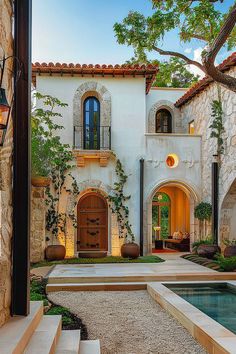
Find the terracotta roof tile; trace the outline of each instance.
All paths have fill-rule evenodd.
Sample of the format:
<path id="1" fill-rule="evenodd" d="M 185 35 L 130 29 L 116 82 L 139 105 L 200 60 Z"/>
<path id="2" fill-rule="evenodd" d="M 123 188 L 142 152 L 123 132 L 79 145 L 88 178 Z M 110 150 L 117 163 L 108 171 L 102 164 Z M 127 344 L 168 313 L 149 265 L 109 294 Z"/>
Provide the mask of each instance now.
<path id="1" fill-rule="evenodd" d="M 41 63 L 37 62 L 32 65 L 32 71 L 33 81 L 36 82 L 36 76 L 45 74 L 54 75 L 62 75 L 67 74 L 67 75 L 90 76 L 90 75 L 97 76 L 141 76 L 145 77 L 146 81 L 146 93 L 148 93 L 150 89 L 158 71 L 158 66 L 150 64 L 146 65 L 141 65 L 137 64 L 133 65 L 127 64 L 117 64 L 113 65 L 99 64 L 91 64 L 55 63 L 55 64 L 51 62 L 47 63 Z"/>
<path id="2" fill-rule="evenodd" d="M 205 76 L 204 78 L 199 81 L 186 92 L 175 104 L 175 106 L 179 108 L 190 100 L 196 95 L 200 92 L 204 90 L 209 84 L 213 82 L 213 79 L 208 76 Z M 218 66 L 218 69 L 223 72 L 228 70 L 232 67 L 236 65 L 236 52 L 234 52 Z"/>

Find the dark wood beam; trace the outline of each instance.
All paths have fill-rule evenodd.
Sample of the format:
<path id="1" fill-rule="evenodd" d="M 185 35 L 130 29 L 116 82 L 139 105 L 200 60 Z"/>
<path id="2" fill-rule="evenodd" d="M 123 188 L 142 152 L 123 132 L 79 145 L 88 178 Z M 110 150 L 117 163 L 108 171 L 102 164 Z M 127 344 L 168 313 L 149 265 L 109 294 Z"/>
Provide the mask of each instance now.
<path id="1" fill-rule="evenodd" d="M 14 25 L 15 29 L 14 38 L 14 54 L 18 59 L 22 66 L 22 70 L 20 78 L 15 84 L 15 89 L 13 115 L 13 125 L 14 129 L 13 138 L 14 145 L 13 160 L 13 230 L 12 259 L 13 263 L 12 276 L 12 315 L 28 315 L 29 311 L 29 249 L 30 227 L 30 122 L 31 100 L 31 4 L 31 0 L 14 0 Z M 15 67 L 15 82 L 16 78 L 17 67 Z"/>

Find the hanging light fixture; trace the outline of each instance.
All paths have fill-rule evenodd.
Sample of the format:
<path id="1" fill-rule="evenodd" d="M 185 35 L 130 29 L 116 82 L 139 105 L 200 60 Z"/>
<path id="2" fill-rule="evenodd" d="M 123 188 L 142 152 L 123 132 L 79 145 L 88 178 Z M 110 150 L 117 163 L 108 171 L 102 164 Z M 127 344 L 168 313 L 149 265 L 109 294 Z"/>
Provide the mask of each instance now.
<path id="1" fill-rule="evenodd" d="M 0 146 L 2 146 L 4 142 L 5 135 L 8 123 L 10 111 L 11 108 L 7 101 L 6 96 L 5 89 L 1 88 L 0 89 Z"/>
<path id="2" fill-rule="evenodd" d="M 0 146 L 3 146 L 4 141 L 8 124 L 11 108 L 11 107 L 8 102 L 6 96 L 6 92 L 4 88 L 2 88 L 2 85 L 4 72 L 6 60 L 11 59 L 9 58 L 17 59 L 17 65 L 19 65 L 18 75 L 17 76 L 17 80 L 20 76 L 21 70 L 21 66 L 18 59 L 17 58 L 13 56 L 5 57 L 5 52 L 3 56 L 3 57 L 0 61 L 0 68 L 1 72 L 0 81 Z M 14 97 L 14 92 L 13 95 Z"/>

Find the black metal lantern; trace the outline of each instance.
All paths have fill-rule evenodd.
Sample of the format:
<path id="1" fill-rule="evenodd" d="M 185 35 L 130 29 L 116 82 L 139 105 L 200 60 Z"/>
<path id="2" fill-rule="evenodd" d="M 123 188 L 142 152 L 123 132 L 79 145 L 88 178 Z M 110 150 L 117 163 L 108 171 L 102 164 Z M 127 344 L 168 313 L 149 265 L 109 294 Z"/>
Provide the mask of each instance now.
<path id="1" fill-rule="evenodd" d="M 0 146 L 3 146 L 4 141 L 8 124 L 11 108 L 11 107 L 8 102 L 6 97 L 6 93 L 4 88 L 2 88 L 3 77 L 5 68 L 6 61 L 11 58 L 14 60 L 15 58 L 16 60 L 17 66 L 19 67 L 17 71 L 17 77 L 16 82 L 19 78 L 21 73 L 21 65 L 19 61 L 15 56 L 11 56 L 5 57 L 5 53 L 4 52 L 3 59 L 0 59 L 0 68 L 1 72 L 0 79 Z M 14 91 L 13 93 L 13 98 L 14 96 Z"/>
<path id="2" fill-rule="evenodd" d="M 6 130 L 7 128 L 10 111 L 11 108 L 6 98 L 5 89 L 1 88 L 0 89 L 0 146 L 2 146 L 4 141 Z"/>

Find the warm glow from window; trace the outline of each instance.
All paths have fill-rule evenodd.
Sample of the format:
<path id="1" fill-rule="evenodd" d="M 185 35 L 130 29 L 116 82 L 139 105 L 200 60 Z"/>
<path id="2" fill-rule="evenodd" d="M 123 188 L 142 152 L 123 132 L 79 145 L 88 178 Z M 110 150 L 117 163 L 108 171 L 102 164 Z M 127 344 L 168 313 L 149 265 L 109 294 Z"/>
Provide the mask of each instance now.
<path id="1" fill-rule="evenodd" d="M 193 135 L 195 132 L 195 125 L 194 120 L 190 122 L 189 125 L 189 134 Z"/>
<path id="2" fill-rule="evenodd" d="M 166 159 L 166 163 L 169 168 L 173 168 L 177 167 L 179 163 L 179 159 L 177 155 L 175 154 L 169 154 Z"/>

